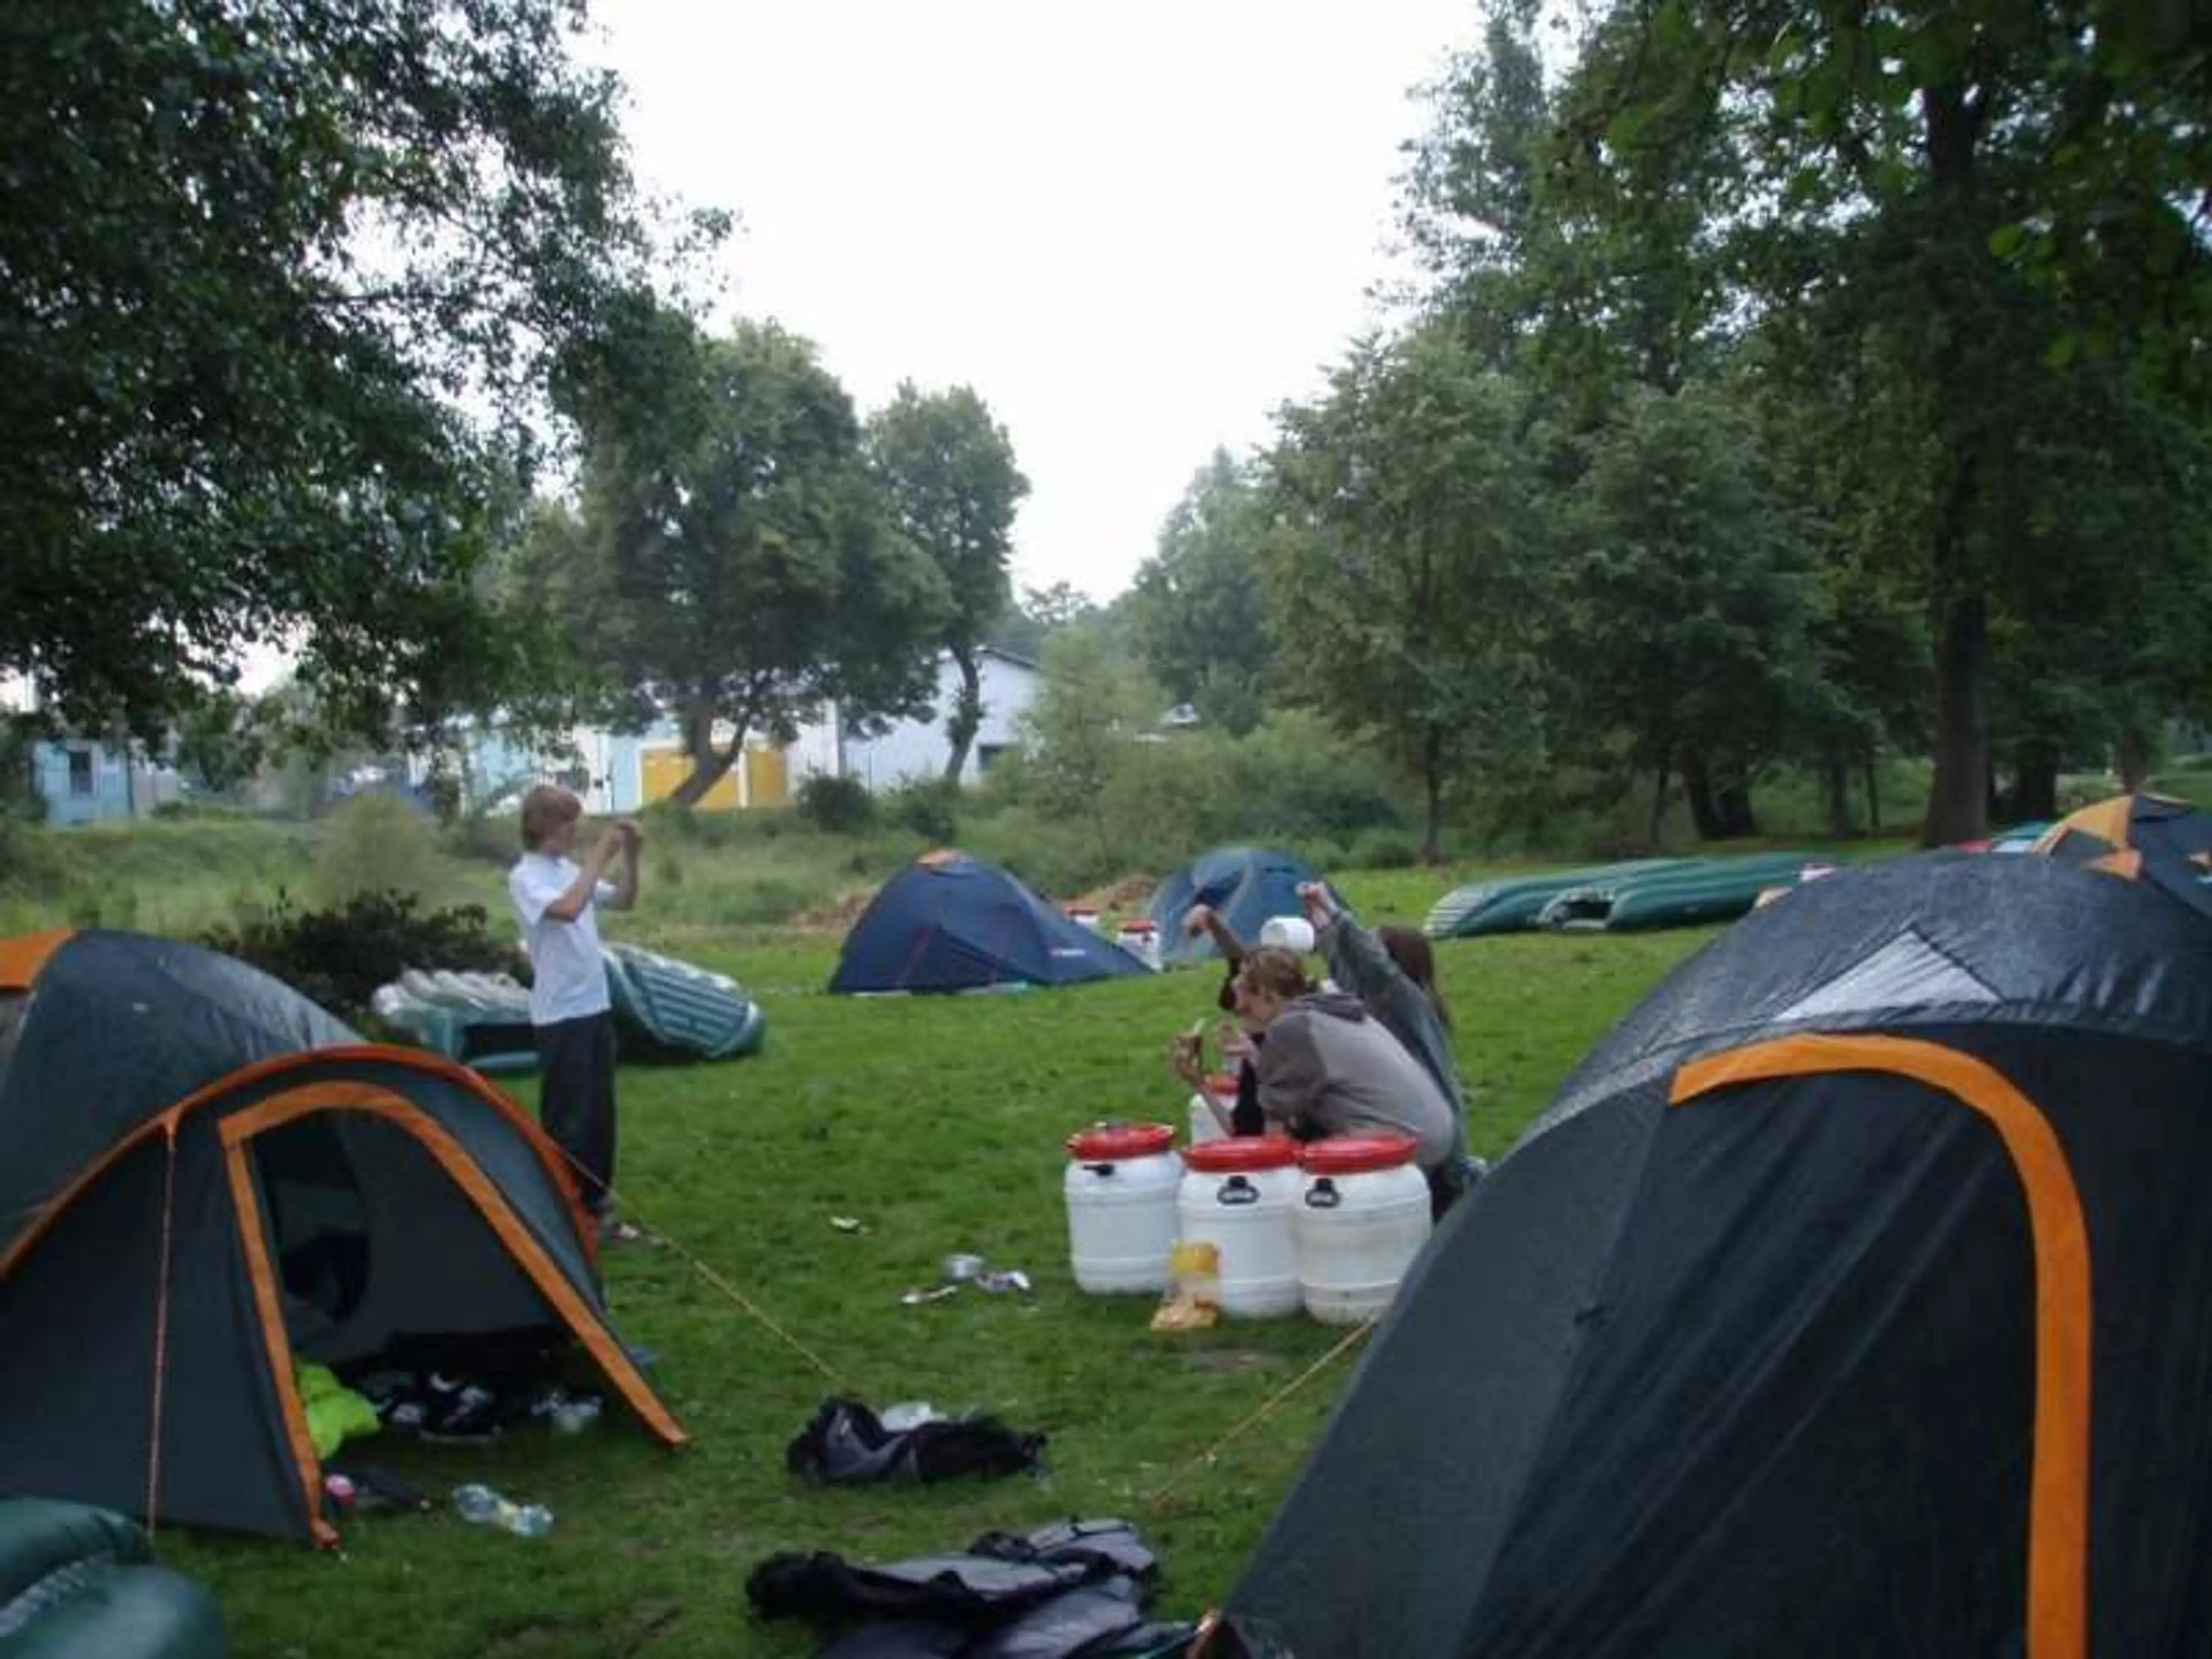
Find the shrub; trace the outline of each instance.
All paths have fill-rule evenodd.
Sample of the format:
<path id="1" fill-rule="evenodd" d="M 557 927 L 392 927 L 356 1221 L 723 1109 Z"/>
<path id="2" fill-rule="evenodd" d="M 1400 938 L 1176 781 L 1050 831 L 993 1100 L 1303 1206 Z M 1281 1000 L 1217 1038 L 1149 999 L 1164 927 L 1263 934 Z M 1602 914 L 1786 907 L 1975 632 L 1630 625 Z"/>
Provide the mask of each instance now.
<path id="1" fill-rule="evenodd" d="M 340 905 L 359 896 L 391 893 L 420 896 L 436 848 L 434 827 L 414 806 L 393 795 L 368 793 L 347 802 L 333 814 L 329 834 L 317 859 L 311 884 L 313 897 L 325 905 Z"/>
<path id="2" fill-rule="evenodd" d="M 951 844 L 958 838 L 960 794 L 958 786 L 941 779 L 910 781 L 890 792 L 884 801 L 885 811 L 892 822 L 938 844 Z"/>
<path id="3" fill-rule="evenodd" d="M 817 774 L 805 779 L 797 794 L 797 811 L 801 818 L 823 832 L 843 835 L 860 833 L 874 828 L 877 818 L 876 803 L 864 785 L 857 779 Z"/>
<path id="4" fill-rule="evenodd" d="M 392 890 L 356 894 L 338 906 L 301 912 L 281 890 L 273 903 L 230 928 L 216 928 L 202 934 L 202 942 L 265 971 L 340 1017 L 358 1024 L 369 1020 L 369 1000 L 376 989 L 409 969 L 505 973 L 527 982 L 528 963 L 519 950 L 492 933 L 484 908 L 471 904 L 422 913 L 416 896 Z"/>

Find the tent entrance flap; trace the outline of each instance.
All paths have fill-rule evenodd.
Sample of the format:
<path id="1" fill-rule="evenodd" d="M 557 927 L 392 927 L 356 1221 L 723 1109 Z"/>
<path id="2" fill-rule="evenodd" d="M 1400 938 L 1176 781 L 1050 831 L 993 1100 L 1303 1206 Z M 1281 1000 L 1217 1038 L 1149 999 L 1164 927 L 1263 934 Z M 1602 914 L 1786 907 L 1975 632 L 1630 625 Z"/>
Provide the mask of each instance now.
<path id="1" fill-rule="evenodd" d="M 1672 1104 L 1682 1107 L 1734 1085 L 1863 1071 L 1903 1077 L 1939 1090 L 1978 1113 L 1996 1129 L 2021 1183 L 2027 1206 L 2035 1272 L 2034 1433 L 2028 1524 L 2027 1659 L 2082 1659 L 2087 1650 L 2087 1551 L 2092 1293 L 2087 1224 L 2072 1171 L 2051 1123 L 2033 1102 L 1991 1066 L 1939 1042 L 1881 1036 L 1787 1037 L 1709 1057 L 1682 1067 L 1672 1091 Z"/>
<path id="2" fill-rule="evenodd" d="M 222 1130 L 235 1170 L 246 1170 L 266 1261 L 251 1264 L 276 1305 L 264 1316 L 276 1320 L 288 1363 L 277 1386 L 289 1392 L 292 1328 L 300 1328 L 304 1357 L 331 1360 L 362 1357 L 398 1336 L 440 1334 L 438 1328 L 492 1332 L 539 1322 L 564 1328 L 581 1343 L 600 1370 L 650 1430 L 671 1445 L 686 1438 L 609 1331 L 591 1290 L 562 1266 L 448 1130 L 420 1108 L 389 1089 L 368 1083 L 319 1082 L 281 1092 L 228 1117 Z M 357 1247 L 337 1247 L 361 1267 L 360 1297 L 344 1322 L 328 1327 L 319 1317 L 326 1310 L 279 1286 L 276 1243 L 259 1211 L 272 1174 L 264 1146 L 276 1147 L 286 1172 L 277 1184 L 296 1207 L 301 1162 L 327 1158 L 338 1146 L 355 1173 L 365 1224 Z M 327 1125 L 331 1133 L 317 1140 L 291 1144 L 289 1133 L 306 1124 Z M 316 1194 L 328 1212 L 331 1191 L 326 1184 Z M 436 1311 L 423 1317 L 426 1289 Z"/>

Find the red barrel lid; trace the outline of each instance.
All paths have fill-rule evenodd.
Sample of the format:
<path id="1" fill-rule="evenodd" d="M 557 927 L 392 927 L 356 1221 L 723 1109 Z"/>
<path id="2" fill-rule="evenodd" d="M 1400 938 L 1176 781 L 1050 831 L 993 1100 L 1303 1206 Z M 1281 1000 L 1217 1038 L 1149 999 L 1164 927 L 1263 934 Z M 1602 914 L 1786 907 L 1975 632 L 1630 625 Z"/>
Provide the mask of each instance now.
<path id="1" fill-rule="evenodd" d="M 1309 1174 L 1334 1176 L 1379 1171 L 1413 1163 L 1417 1149 L 1417 1141 L 1408 1135 L 1390 1134 L 1330 1137 L 1308 1143 L 1301 1149 L 1298 1163 Z"/>
<path id="2" fill-rule="evenodd" d="M 1225 1137 L 1194 1144 L 1183 1152 L 1186 1167 L 1200 1173 L 1242 1173 L 1292 1167 L 1297 1161 L 1297 1144 L 1279 1135 Z"/>
<path id="3" fill-rule="evenodd" d="M 1176 1132 L 1170 1125 L 1149 1123 L 1100 1123 L 1071 1135 L 1064 1145 L 1073 1158 L 1084 1162 L 1109 1162 L 1165 1153 L 1172 1147 Z"/>

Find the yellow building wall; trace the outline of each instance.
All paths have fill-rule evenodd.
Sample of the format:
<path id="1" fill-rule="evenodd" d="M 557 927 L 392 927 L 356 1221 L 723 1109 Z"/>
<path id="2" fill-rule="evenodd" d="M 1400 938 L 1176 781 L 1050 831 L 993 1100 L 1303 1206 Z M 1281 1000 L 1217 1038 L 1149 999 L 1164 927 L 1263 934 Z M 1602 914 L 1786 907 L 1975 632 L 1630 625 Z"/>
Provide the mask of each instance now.
<path id="1" fill-rule="evenodd" d="M 745 800 L 748 807 L 788 805 L 790 795 L 788 755 L 781 750 L 748 750 L 744 757 L 746 778 Z"/>
<path id="2" fill-rule="evenodd" d="M 645 803 L 668 799 L 692 772 L 691 758 L 680 749 L 646 750 L 641 751 L 641 793 Z M 734 769 L 720 778 L 696 805 L 701 810 L 736 810 L 739 805 L 738 781 Z"/>
<path id="3" fill-rule="evenodd" d="M 788 756 L 781 750 L 746 750 L 739 763 L 723 775 L 697 805 L 701 810 L 732 811 L 744 807 L 785 805 L 790 800 Z M 641 751 L 642 799 L 647 804 L 669 799 L 691 773 L 691 760 L 679 749 L 649 749 Z"/>

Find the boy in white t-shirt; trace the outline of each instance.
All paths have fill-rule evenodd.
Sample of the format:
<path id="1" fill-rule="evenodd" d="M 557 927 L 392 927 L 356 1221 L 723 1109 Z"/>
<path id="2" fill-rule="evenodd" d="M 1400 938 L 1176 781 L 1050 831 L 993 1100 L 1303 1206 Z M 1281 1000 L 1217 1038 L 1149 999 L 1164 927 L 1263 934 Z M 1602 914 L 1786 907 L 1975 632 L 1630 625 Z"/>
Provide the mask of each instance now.
<path id="1" fill-rule="evenodd" d="M 522 925 L 532 969 L 531 1014 L 541 1075 L 540 1121 L 572 1162 L 604 1242 L 623 1242 L 640 1235 L 614 1215 L 611 1194 L 616 1151 L 616 1044 L 613 1017 L 596 923 L 596 906 L 628 910 L 636 901 L 641 832 L 634 821 L 623 819 L 601 836 L 580 866 L 571 857 L 582 811 L 579 799 L 566 789 L 539 784 L 526 793 L 520 811 L 523 854 L 509 872 L 508 888 Z"/>

